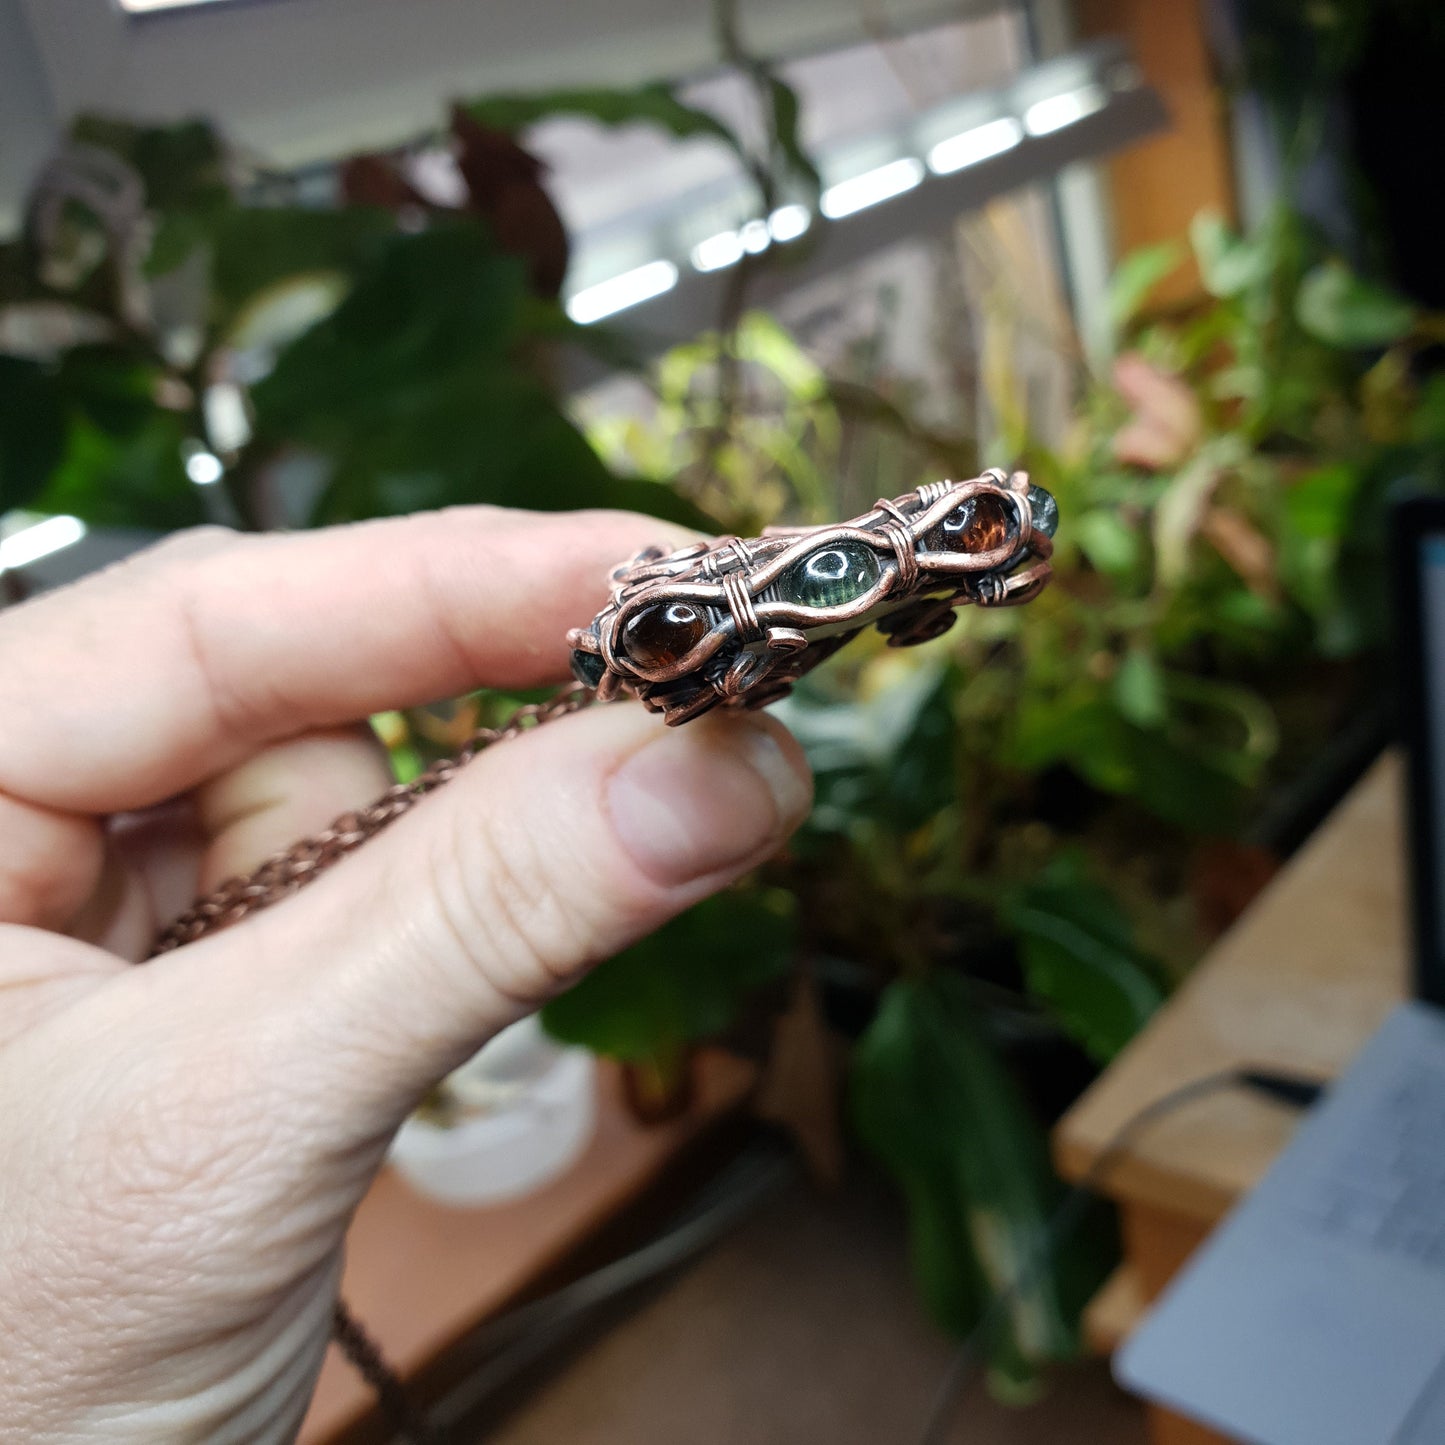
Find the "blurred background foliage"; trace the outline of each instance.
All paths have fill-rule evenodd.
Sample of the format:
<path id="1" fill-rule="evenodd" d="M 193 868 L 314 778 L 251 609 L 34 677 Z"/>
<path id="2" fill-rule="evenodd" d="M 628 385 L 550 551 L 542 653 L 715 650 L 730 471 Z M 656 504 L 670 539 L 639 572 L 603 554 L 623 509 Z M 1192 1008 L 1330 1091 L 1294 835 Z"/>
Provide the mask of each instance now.
<path id="1" fill-rule="evenodd" d="M 1445 381 L 1419 379 L 1418 355 L 1442 339 L 1441 323 L 1354 272 L 1288 204 L 1247 236 L 1202 215 L 1188 240 L 1127 258 L 1110 294 L 1116 354 L 1097 372 L 1078 362 L 1076 417 L 1065 435 L 1043 436 L 1013 378 L 1014 315 L 989 311 L 980 338 L 982 397 L 959 394 L 957 431 L 921 421 L 913 389 L 865 348 L 832 375 L 771 317 L 747 308 L 748 257 L 717 329 L 641 367 L 623 335 L 572 325 L 558 302 L 568 242 L 517 128 L 556 113 L 711 138 L 735 151 L 767 208 L 778 194 L 816 193 L 816 174 L 798 142 L 797 99 L 766 63 L 737 53 L 771 123 L 755 148 L 665 87 L 488 98 L 455 107 L 446 132 L 468 194 L 445 208 L 416 192 L 394 155 L 343 162 L 327 204 L 304 202 L 293 179 L 239 158 L 202 122 L 162 128 L 91 117 L 37 182 L 21 238 L 0 249 L 0 512 L 17 508 L 163 532 L 215 518 L 246 529 L 318 525 L 477 501 L 542 508 L 620 506 L 744 536 L 775 520 L 843 517 L 940 475 L 972 475 L 985 460 L 1027 466 L 1061 504 L 1053 586 L 1030 608 L 965 615 L 947 636 L 907 653 L 862 639 L 778 709 L 806 746 L 818 778 L 818 808 L 791 848 L 753 879 L 604 966 L 544 1014 L 553 1033 L 626 1061 L 644 1113 L 685 1101 L 692 1049 L 720 1037 L 767 1059 L 769 1108 L 827 1173 L 842 1120 L 897 1182 L 909 1212 L 921 1295 L 946 1329 L 967 1333 L 987 1296 L 1036 1254 L 1058 1197 L 1043 1129 L 1097 1068 L 1117 1053 L 1274 864 L 1331 740 L 1373 706 L 1386 486 L 1406 473 L 1436 482 L 1445 440 Z M 1084 1232 L 1018 1298 L 991 1347 L 998 1383 L 1021 1392 L 1039 1363 L 1075 1349 L 1080 1307 L 1109 1264 L 1107 1229 Z M 516 705 L 518 698 L 482 694 L 375 721 L 404 778 Z M 647 404 L 584 419 L 559 396 L 565 347 L 578 345 L 637 376 Z M 1150 293 L 1191 246 L 1209 298 L 1173 315 L 1150 309 Z"/>

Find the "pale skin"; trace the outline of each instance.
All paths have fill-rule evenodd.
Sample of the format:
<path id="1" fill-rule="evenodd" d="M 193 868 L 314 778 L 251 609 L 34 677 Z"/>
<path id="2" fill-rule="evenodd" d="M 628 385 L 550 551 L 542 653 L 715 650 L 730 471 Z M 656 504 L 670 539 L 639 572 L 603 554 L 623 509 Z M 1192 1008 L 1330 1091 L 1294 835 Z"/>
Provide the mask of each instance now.
<path id="1" fill-rule="evenodd" d="M 601 605 L 607 568 L 669 532 L 635 515 L 596 513 L 554 517 L 471 508 L 308 535 L 242 539 L 217 530 L 183 535 L 107 573 L 0 615 L 0 1417 L 7 1437 L 29 1441 L 285 1441 L 295 1436 L 325 1350 L 347 1224 L 399 1123 L 426 1089 L 496 1032 L 614 952 L 762 861 L 806 815 L 811 786 L 797 745 L 770 719 L 713 715 L 672 731 L 632 703 L 591 709 L 482 755 L 457 779 L 305 891 L 227 930 L 138 968 L 155 934 L 193 895 L 372 798 L 389 783 L 384 757 L 358 718 L 477 687 L 538 685 L 565 677 L 564 633 Z"/>

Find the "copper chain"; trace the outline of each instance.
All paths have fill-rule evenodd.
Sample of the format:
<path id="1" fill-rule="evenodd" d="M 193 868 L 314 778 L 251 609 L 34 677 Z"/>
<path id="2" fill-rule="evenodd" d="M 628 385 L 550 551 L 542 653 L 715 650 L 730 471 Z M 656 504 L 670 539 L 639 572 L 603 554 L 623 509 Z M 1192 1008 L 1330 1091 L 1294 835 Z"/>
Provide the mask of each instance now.
<path id="1" fill-rule="evenodd" d="M 522 706 L 503 727 L 479 729 L 454 756 L 437 761 L 409 783 L 394 785 L 367 807 L 341 815 L 328 827 L 272 857 L 249 875 L 231 878 L 196 903 L 161 933 L 150 957 L 176 949 L 229 926 L 297 891 L 394 822 L 423 798 L 451 780 L 481 751 L 589 706 L 597 695 L 583 684 L 575 682 L 544 702 Z M 403 1383 L 342 1300 L 336 1303 L 332 1338 L 373 1390 L 393 1431 L 415 1445 L 429 1445 L 441 1437 L 410 1402 Z"/>
<path id="2" fill-rule="evenodd" d="M 298 842 L 267 860 L 249 875 L 230 878 L 172 922 L 159 937 L 151 956 L 174 950 L 224 928 L 292 894 L 410 810 L 422 798 L 451 780 L 480 751 L 588 706 L 596 695 L 580 683 L 574 683 L 544 702 L 522 706 L 503 727 L 479 729 L 456 754 L 435 762 L 411 782 L 394 785 L 367 807 L 340 815 L 329 827 Z"/>

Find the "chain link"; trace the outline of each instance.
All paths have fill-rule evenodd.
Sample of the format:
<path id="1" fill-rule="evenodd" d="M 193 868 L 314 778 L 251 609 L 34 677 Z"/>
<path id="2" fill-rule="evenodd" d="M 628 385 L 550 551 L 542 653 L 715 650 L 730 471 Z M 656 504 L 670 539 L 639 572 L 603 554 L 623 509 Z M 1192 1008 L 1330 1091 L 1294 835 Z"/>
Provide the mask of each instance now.
<path id="1" fill-rule="evenodd" d="M 575 682 L 548 700 L 520 707 L 503 727 L 479 729 L 455 755 L 435 762 L 410 783 L 394 785 L 367 807 L 341 815 L 330 826 L 267 860 L 248 876 L 230 878 L 175 920 L 158 938 L 150 957 L 167 953 L 227 927 L 293 894 L 380 832 L 430 794 L 453 779 L 479 752 L 589 706 L 597 698 L 594 690 Z M 410 1401 L 403 1382 L 343 1301 L 336 1301 L 332 1338 L 373 1391 L 393 1432 L 414 1445 L 433 1445 L 442 1438 Z"/>
<path id="2" fill-rule="evenodd" d="M 503 727 L 478 730 L 457 753 L 434 763 L 411 782 L 393 786 L 367 807 L 343 814 L 322 831 L 300 841 L 264 862 L 249 875 L 228 879 L 172 922 L 158 938 L 151 956 L 169 952 L 229 926 L 297 891 L 413 808 L 419 800 L 453 779 L 479 752 L 590 705 L 596 693 L 577 682 L 546 701 L 521 707 Z"/>

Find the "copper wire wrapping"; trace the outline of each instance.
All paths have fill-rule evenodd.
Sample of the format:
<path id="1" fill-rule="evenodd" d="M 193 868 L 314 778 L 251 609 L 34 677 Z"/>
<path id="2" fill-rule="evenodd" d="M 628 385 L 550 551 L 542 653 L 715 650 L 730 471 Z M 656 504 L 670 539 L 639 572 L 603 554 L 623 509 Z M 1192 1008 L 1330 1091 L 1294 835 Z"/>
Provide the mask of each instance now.
<path id="1" fill-rule="evenodd" d="M 775 529 L 756 539 L 727 538 L 687 547 L 664 557 L 652 548 L 615 572 L 612 599 L 589 628 L 572 630 L 568 639 L 582 677 L 600 669 L 599 693 L 606 698 L 629 690 L 672 723 L 685 721 L 716 705 L 756 707 L 785 693 L 794 681 L 863 627 L 876 622 L 894 645 L 909 645 L 934 638 L 950 624 L 952 609 L 964 604 L 1010 605 L 1031 600 L 1049 580 L 1052 537 L 1035 526 L 1028 475 L 995 468 L 970 481 L 935 481 L 897 499 L 881 499 L 871 511 L 848 522 L 817 527 Z M 663 664 L 628 656 L 623 633 L 640 610 L 682 601 L 715 619 L 707 634 Z M 1002 543 L 977 552 L 938 544 L 938 529 L 955 509 L 985 494 L 1017 520 Z M 860 589 L 840 574 L 839 599 L 822 603 L 789 596 L 787 583 L 795 568 L 829 548 L 846 572 L 849 558 L 868 560 L 861 547 L 877 557 L 860 572 L 877 583 Z"/>

